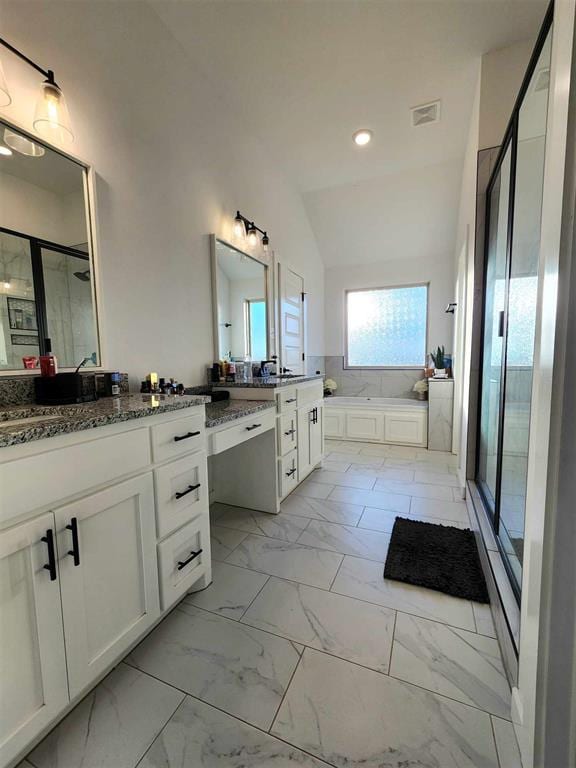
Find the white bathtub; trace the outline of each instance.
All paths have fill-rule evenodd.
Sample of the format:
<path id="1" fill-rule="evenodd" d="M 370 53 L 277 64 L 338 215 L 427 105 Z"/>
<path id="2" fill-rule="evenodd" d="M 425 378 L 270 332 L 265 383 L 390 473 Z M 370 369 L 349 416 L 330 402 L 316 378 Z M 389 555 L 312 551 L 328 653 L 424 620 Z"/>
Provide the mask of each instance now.
<path id="1" fill-rule="evenodd" d="M 325 397 L 324 426 L 325 437 L 329 439 L 343 439 L 412 446 L 427 447 L 428 407 L 427 401 L 420 401 L 406 398 L 344 397 Z"/>

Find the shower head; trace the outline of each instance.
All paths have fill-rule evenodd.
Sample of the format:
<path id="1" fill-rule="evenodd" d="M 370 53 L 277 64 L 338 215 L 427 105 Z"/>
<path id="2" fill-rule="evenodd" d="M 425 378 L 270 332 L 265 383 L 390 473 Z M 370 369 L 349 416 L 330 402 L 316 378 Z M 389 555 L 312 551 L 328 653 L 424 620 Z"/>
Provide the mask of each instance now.
<path id="1" fill-rule="evenodd" d="M 90 270 L 86 269 L 88 270 L 76 272 L 73 273 L 75 277 L 84 282 L 86 282 L 90 281 Z"/>

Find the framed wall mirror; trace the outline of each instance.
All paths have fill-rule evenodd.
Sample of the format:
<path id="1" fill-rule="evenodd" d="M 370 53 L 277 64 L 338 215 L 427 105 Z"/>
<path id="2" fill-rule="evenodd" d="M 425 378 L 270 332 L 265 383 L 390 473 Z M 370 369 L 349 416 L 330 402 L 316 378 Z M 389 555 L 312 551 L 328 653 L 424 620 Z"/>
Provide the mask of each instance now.
<path id="1" fill-rule="evenodd" d="M 87 167 L 50 147 L 18 128 L 0 120 L 0 372 L 13 372 L 24 368 L 24 358 L 36 358 L 46 350 L 48 338 L 61 368 L 74 368 L 87 357 L 87 367 L 101 366 L 94 273 L 92 234 Z"/>
<path id="2" fill-rule="evenodd" d="M 255 361 L 269 359 L 274 352 L 272 344 L 273 315 L 272 282 L 272 264 L 240 250 L 234 246 L 211 235 L 214 356 L 216 360 L 244 361 L 247 357 Z"/>

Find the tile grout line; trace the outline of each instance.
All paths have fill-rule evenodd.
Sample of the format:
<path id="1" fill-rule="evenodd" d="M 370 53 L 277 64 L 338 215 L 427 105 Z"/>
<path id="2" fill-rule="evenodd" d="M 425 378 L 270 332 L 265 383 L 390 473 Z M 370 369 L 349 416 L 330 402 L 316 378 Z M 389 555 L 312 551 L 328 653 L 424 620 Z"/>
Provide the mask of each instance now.
<path id="1" fill-rule="evenodd" d="M 242 615 L 236 621 L 241 622 L 247 612 L 256 600 L 260 595 L 269 582 L 272 577 L 269 574 L 268 577 L 262 586 L 254 597 L 249 604 L 242 613 Z"/>
<path id="2" fill-rule="evenodd" d="M 302 661 L 306 647 L 305 645 L 304 651 L 299 656 L 298 660 L 291 675 L 287 685 L 281 698 L 281 700 L 275 712 L 270 725 L 267 731 L 270 735 L 272 728 L 273 728 L 280 710 L 284 702 L 286 696 L 291 685 L 297 670 L 299 667 Z"/>
<path id="3" fill-rule="evenodd" d="M 505 768 L 501 763 L 500 758 L 494 725 L 493 719 L 494 715 L 490 715 L 490 720 L 492 736 L 496 755 L 499 768 Z"/>
<path id="4" fill-rule="evenodd" d="M 394 615 L 394 624 L 392 634 L 392 639 L 390 649 L 389 661 L 388 666 L 388 675 L 391 676 L 392 664 L 392 659 L 395 639 L 395 635 L 398 617 L 398 612 L 399 611 L 395 610 Z"/>

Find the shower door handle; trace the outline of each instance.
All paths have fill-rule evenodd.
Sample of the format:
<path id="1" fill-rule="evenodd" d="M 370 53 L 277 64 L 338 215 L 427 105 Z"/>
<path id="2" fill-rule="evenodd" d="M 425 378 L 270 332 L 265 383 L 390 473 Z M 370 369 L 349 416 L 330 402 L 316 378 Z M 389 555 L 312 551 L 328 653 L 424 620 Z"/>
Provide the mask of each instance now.
<path id="1" fill-rule="evenodd" d="M 499 337 L 503 338 L 504 334 L 505 318 L 505 312 L 500 310 L 499 314 L 498 335 Z"/>

